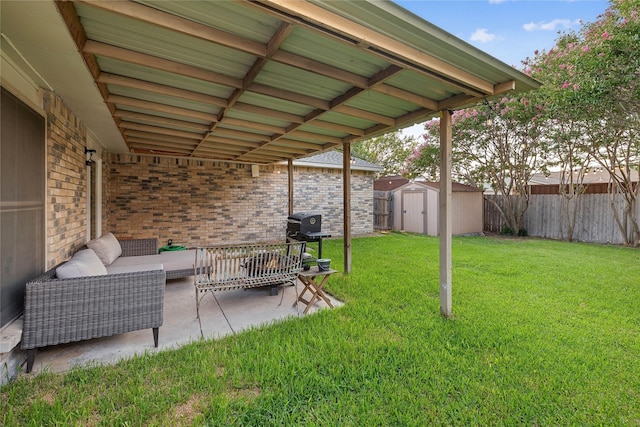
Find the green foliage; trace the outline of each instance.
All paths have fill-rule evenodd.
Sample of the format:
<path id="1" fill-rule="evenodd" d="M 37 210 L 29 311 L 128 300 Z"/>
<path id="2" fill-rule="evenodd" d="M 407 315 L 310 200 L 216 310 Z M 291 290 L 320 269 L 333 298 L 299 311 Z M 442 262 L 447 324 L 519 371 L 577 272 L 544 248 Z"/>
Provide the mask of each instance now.
<path id="1" fill-rule="evenodd" d="M 527 237 L 528 233 L 526 229 L 521 228 L 516 232 L 508 226 L 503 226 L 500 232 L 501 235 L 515 236 L 522 237 Z"/>
<path id="2" fill-rule="evenodd" d="M 407 136 L 402 136 L 400 132 L 392 132 L 381 136 L 361 141 L 352 145 L 351 152 L 354 156 L 361 158 L 381 166 L 385 169 L 380 175 L 382 176 L 391 175 L 402 175 L 405 171 L 406 167 L 405 163 L 407 158 L 417 143 L 413 137 Z"/>
<path id="3" fill-rule="evenodd" d="M 540 139 L 540 131 L 539 120 L 541 107 L 532 103 L 529 98 L 503 98 L 496 101 L 488 101 L 474 108 L 454 112 L 452 116 L 453 164 L 452 174 L 456 180 L 474 185 L 488 182 L 498 194 L 510 194 L 514 192 L 523 192 L 529 177 L 534 169 L 540 166 L 540 153 L 545 150 L 544 141 Z M 439 162 L 440 126 L 439 119 L 433 119 L 425 124 L 426 131 L 423 144 L 418 147 L 408 159 L 409 167 L 412 174 L 417 176 L 426 173 L 433 175 Z"/>
<path id="4" fill-rule="evenodd" d="M 549 117 L 557 119 L 603 120 L 607 122 L 626 121 L 628 116 L 637 116 L 640 111 L 640 53 L 637 48 L 640 37 L 640 18 L 638 14 L 638 0 L 615 1 L 596 22 L 584 25 L 580 31 L 564 34 L 557 40 L 556 47 L 547 52 L 537 52 L 535 57 L 526 61 L 527 72 L 544 83 L 543 90 Z"/>
<path id="5" fill-rule="evenodd" d="M 514 234 L 513 230 L 508 226 L 503 226 L 501 230 L 500 229 L 500 234 L 503 235 L 509 235 L 513 236 Z"/>
<path id="6" fill-rule="evenodd" d="M 254 329 L 216 341 L 202 340 L 178 349 L 133 358 L 113 366 L 79 369 L 60 375 L 47 374 L 20 378 L 0 391 L 0 423 L 6 426 L 75 425 L 251 425 L 344 425 L 361 426 L 422 425 L 635 425 L 639 419 L 640 324 L 640 251 L 628 248 L 525 239 L 463 238 L 453 239 L 453 319 L 444 319 L 439 314 L 438 239 L 418 235 L 393 233 L 385 236 L 353 239 L 353 274 L 331 276 L 329 290 L 347 303 L 342 307 Z M 327 240 L 323 248 L 335 267 L 342 265 L 342 240 Z"/>

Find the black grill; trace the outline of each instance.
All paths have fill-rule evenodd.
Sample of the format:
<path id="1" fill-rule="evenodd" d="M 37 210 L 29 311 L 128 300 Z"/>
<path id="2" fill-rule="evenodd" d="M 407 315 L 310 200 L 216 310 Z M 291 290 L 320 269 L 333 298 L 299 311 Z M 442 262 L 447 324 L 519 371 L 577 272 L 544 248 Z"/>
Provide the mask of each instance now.
<path id="1" fill-rule="evenodd" d="M 314 242 L 318 242 L 318 258 L 322 258 L 322 238 L 331 237 L 329 233 L 322 232 L 321 227 L 322 220 L 321 215 L 302 212 L 298 213 L 294 213 L 288 217 L 286 235 L 288 239 L 292 239 L 300 241 Z"/>

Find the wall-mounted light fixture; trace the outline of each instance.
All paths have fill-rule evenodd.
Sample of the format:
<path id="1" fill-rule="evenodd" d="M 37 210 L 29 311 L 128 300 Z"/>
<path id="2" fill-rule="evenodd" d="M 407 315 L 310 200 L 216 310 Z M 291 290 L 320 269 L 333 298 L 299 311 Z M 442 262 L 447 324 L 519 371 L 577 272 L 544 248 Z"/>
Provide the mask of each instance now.
<path id="1" fill-rule="evenodd" d="M 92 158 L 93 154 L 97 153 L 95 149 L 91 149 L 85 148 L 85 154 L 89 154 L 89 158 L 85 162 L 87 166 L 89 166 L 93 163 L 95 162 Z"/>

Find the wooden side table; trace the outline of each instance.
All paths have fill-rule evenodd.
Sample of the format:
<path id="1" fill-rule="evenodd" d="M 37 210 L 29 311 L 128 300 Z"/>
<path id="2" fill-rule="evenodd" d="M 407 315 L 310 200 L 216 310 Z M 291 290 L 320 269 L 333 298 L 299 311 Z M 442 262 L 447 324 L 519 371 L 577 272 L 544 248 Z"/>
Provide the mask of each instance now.
<path id="1" fill-rule="evenodd" d="M 321 299 L 330 307 L 334 308 L 331 302 L 324 292 L 323 289 L 329 277 L 338 271 L 334 270 L 319 270 L 316 265 L 309 270 L 300 272 L 298 276 L 304 287 L 304 288 L 294 303 L 295 306 L 299 301 L 307 305 L 302 314 L 307 313 L 313 303 Z M 305 292 L 309 292 L 312 296 L 308 300 L 304 298 Z"/>

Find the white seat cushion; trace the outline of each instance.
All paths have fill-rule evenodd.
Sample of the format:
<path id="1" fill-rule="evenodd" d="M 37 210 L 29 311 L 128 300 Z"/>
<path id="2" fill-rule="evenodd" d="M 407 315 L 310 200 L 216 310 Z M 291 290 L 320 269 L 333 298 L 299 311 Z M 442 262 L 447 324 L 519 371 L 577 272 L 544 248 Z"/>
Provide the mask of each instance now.
<path id="1" fill-rule="evenodd" d="M 183 251 L 169 251 L 154 255 L 134 256 L 130 256 L 120 257 L 112 263 L 110 267 L 135 266 L 150 264 L 162 264 L 166 272 L 188 269 L 193 269 L 195 258 L 195 250 L 187 250 Z"/>
<path id="2" fill-rule="evenodd" d="M 91 276 L 107 275 L 107 271 L 103 263 L 97 255 L 92 249 L 86 249 L 77 252 L 69 261 L 57 267 L 56 272 L 57 278 L 62 279 Z"/>
<path id="3" fill-rule="evenodd" d="M 106 233 L 99 238 L 87 242 L 87 247 L 93 250 L 102 261 L 105 266 L 111 265 L 122 253 L 122 247 L 118 241 L 112 233 Z"/>
<path id="4" fill-rule="evenodd" d="M 125 265 L 115 266 L 113 265 L 106 267 L 108 274 L 132 273 L 146 271 L 163 270 L 163 264 L 142 264 L 140 265 Z"/>

